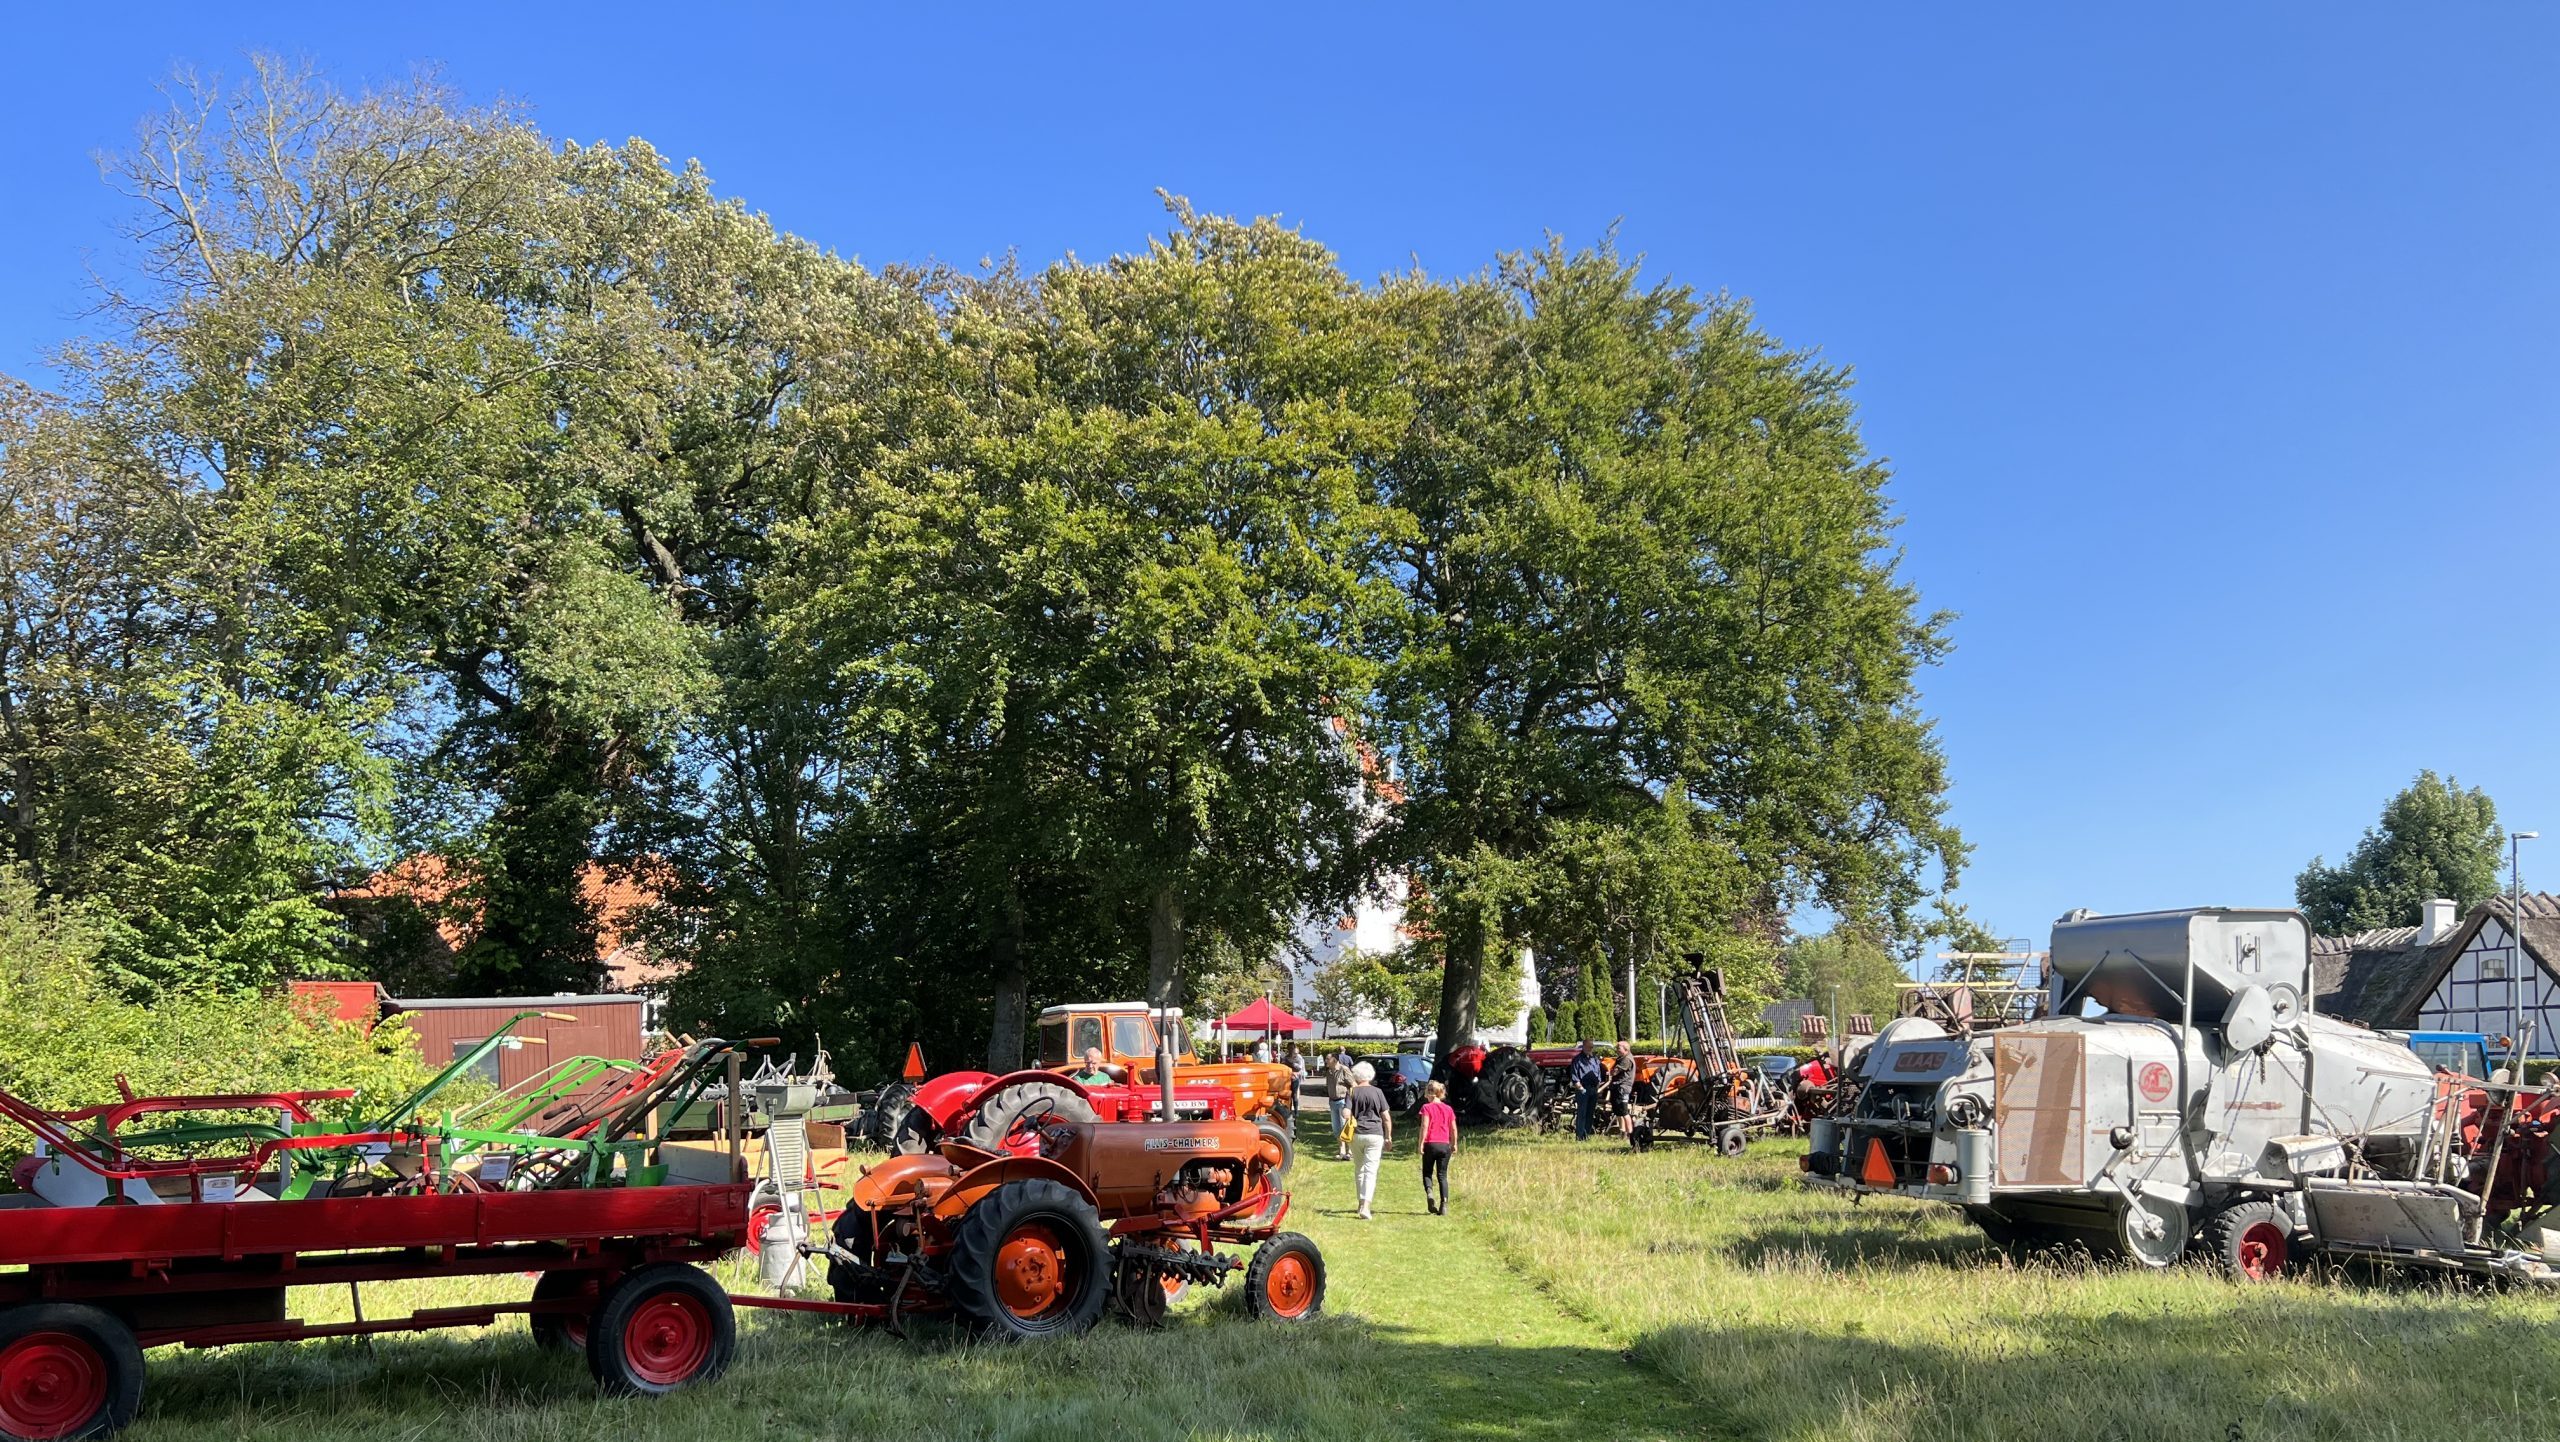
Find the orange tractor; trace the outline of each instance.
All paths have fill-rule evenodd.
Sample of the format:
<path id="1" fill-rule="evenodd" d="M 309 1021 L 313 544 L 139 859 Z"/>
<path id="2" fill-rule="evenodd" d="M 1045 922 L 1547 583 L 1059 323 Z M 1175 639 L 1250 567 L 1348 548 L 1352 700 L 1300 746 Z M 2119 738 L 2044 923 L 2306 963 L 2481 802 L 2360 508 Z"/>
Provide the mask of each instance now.
<path id="1" fill-rule="evenodd" d="M 835 1302 L 797 1304 L 899 1328 L 909 1318 L 948 1314 L 983 1334 L 1017 1338 L 1083 1332 L 1108 1309 L 1139 1325 L 1154 1325 L 1181 1291 L 1194 1284 L 1220 1285 L 1241 1272 L 1252 1316 L 1297 1321 L 1320 1311 L 1325 1291 L 1324 1263 L 1312 1240 L 1278 1229 L 1288 1209 L 1286 1152 L 1257 1123 L 1231 1118 L 1188 1121 L 1023 1120 L 1004 1151 L 946 1139 L 932 1152 L 893 1156 L 861 1175 L 826 1247 Z"/>

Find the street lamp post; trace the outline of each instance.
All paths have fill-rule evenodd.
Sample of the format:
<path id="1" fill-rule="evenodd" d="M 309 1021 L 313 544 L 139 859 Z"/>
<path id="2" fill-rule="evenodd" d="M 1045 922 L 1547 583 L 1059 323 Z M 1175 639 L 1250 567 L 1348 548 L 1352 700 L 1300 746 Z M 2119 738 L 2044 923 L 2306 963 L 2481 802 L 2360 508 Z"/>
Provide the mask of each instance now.
<path id="1" fill-rule="evenodd" d="M 2511 906 L 2509 924 L 2512 953 L 2507 979 L 2510 1020 L 2508 1031 L 2511 1048 L 2520 1048 L 2521 1024 L 2520 992 L 2526 961 L 2526 953 L 2522 935 L 2522 895 L 2520 879 L 2520 851 L 2523 840 L 2538 839 L 2539 831 L 2518 831 L 2510 834 L 2511 866 Z M 2523 1081 L 2525 1057 L 2511 1053 L 2510 1062 L 2513 1078 L 2519 1083 Z"/>

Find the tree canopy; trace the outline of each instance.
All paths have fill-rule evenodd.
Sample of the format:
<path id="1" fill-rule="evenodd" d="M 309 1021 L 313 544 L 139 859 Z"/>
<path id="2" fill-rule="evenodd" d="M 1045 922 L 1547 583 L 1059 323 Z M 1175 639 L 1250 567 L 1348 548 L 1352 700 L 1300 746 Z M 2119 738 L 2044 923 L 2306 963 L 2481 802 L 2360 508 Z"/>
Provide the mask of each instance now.
<path id="1" fill-rule="evenodd" d="M 2494 802 L 2480 788 L 2463 789 L 2454 778 L 2423 769 L 2412 783 L 2387 801 L 2376 825 L 2368 828 L 2341 864 L 2332 866 L 2316 856 L 2296 878 L 2296 901 L 2316 934 L 2347 935 L 2371 929 L 2417 924 L 2427 899 L 2448 897 L 2464 909 L 2498 891 L 2506 835 L 2498 824 Z"/>
<path id="2" fill-rule="evenodd" d="M 264 61 L 245 85 L 187 87 L 114 170 L 139 218 L 102 339 L 65 351 L 62 394 L 0 389 L 0 782 L 8 860 L 37 894 L 96 916 L 102 969 L 136 998 L 347 970 L 462 991 L 541 994 L 598 982 L 596 873 L 646 878 L 648 945 L 677 964 L 671 1021 L 823 1038 L 844 1057 L 1018 1060 L 1034 1003 L 1134 992 L 1197 1004 L 1260 993 L 1290 937 L 1398 875 L 1412 883 L 1409 944 L 1334 988 L 1455 1039 L 1516 1015 L 1523 949 L 1557 967 L 1551 996 L 1712 953 L 1744 999 L 1775 994 L 1784 916 L 1807 901 L 1893 932 L 1962 865 L 1939 753 L 1913 684 L 1948 641 L 1896 572 L 1885 470 L 1859 442 L 1845 372 L 1765 334 L 1744 302 L 1649 278 L 1613 246 L 1548 243 L 1469 276 L 1353 279 L 1318 241 L 1273 219 L 1212 216 L 1169 196 L 1163 231 L 1103 261 L 872 269 L 790 234 L 644 143 L 574 145 L 425 83 L 357 96 Z M 422 854 L 455 880 L 405 924 L 349 925 L 352 884 Z M 410 955 L 435 920 L 468 922 L 459 956 Z"/>

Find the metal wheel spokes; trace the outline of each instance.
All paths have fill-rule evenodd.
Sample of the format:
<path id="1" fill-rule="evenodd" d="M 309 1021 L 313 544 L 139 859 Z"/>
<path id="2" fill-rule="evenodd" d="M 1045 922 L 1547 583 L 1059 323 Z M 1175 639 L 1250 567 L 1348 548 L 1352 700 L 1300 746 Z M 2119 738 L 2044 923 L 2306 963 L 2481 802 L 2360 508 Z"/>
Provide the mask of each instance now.
<path id="1" fill-rule="evenodd" d="M 713 1346 L 711 1319 L 700 1299 L 678 1292 L 670 1292 L 642 1304 L 635 1311 L 623 1337 L 625 1358 L 634 1375 L 653 1386 L 676 1386 L 692 1378 L 707 1361 Z"/>
<path id="2" fill-rule="evenodd" d="M 1033 1222 L 1014 1229 L 999 1246 L 994 1272 L 999 1301 L 1015 1316 L 1026 1319 L 1037 1318 L 1059 1306 L 1068 1289 L 1065 1244 L 1048 1224 Z"/>
<path id="3" fill-rule="evenodd" d="M 106 1403 L 108 1383 L 105 1362 L 95 1348 L 77 1336 L 64 1332 L 35 1332 L 19 1339 L 0 1352 L 0 1428 L 11 1435 L 33 1438 L 64 1438 L 93 1418 Z"/>
<path id="4" fill-rule="evenodd" d="M 1312 1267 L 1304 1256 L 1293 1253 L 1279 1257 L 1269 1270 L 1266 1289 L 1270 1312 L 1279 1317 L 1291 1320 L 1303 1316 L 1312 1304 L 1315 1294 L 1315 1281 Z"/>

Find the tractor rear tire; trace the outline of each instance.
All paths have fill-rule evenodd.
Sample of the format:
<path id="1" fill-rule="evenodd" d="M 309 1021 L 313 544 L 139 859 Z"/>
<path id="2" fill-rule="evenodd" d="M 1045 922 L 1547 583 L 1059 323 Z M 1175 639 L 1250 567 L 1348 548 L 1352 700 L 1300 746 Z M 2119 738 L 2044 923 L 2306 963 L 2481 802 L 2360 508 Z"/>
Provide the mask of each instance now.
<path id="1" fill-rule="evenodd" d="M 1074 1190 L 1059 1182 L 1035 1179 L 1004 1183 L 967 1210 L 955 1230 L 948 1266 L 948 1292 L 955 1311 L 980 1334 L 1007 1340 L 1080 1333 L 1095 1325 L 1108 1299 L 1114 1271 L 1106 1239 L 1092 1206 Z"/>
<path id="2" fill-rule="evenodd" d="M 2224 1272 L 2238 1280 L 2252 1282 L 2272 1280 L 2284 1274 L 2293 1259 L 2293 1223 L 2275 1203 L 2265 1200 L 2246 1200 L 2224 1208 L 2207 1220 L 2200 1239 L 2201 1248 Z"/>
<path id="3" fill-rule="evenodd" d="M 924 1109 L 910 1105 L 904 1112 L 892 1133 L 888 1149 L 894 1155 L 917 1155 L 934 1151 L 942 1138 L 940 1128 Z"/>
<path id="4" fill-rule="evenodd" d="M 1269 1121 L 1257 1124 L 1262 1139 L 1278 1144 L 1282 1154 L 1282 1162 L 1266 1174 L 1266 1180 L 1273 1194 L 1269 1205 L 1254 1217 L 1240 1224 L 1248 1228 L 1275 1225 L 1288 1204 L 1290 1179 L 1294 1167 L 1295 1153 L 1294 1137 L 1290 1131 Z"/>
<path id="5" fill-rule="evenodd" d="M 1025 1081 L 1014 1083 L 979 1098 L 970 1117 L 960 1130 L 963 1140 L 989 1151 L 1000 1151 L 1016 1124 L 1030 1117 L 1077 1123 L 1093 1123 L 1099 1118 L 1088 1100 L 1067 1086 L 1055 1082 Z"/>
<path id="6" fill-rule="evenodd" d="M 910 1082 L 900 1081 L 885 1086 L 879 1091 L 872 1107 L 864 1118 L 863 1136 L 874 1146 L 886 1151 L 894 1151 L 900 1127 L 912 1110 L 916 1085 Z"/>
<path id="7" fill-rule="evenodd" d="M 96 1307 L 64 1303 L 28 1303 L 0 1312 L 0 1437 L 61 1438 L 104 1436 L 128 1425 L 139 1410 L 145 1361 L 131 1329 L 116 1317 Z"/>
<path id="8" fill-rule="evenodd" d="M 1470 1108 L 1485 1121 L 1507 1125 L 1524 1125 L 1534 1122 L 1547 1089 L 1543 1074 L 1530 1057 L 1516 1049 L 1506 1047 L 1495 1050 L 1485 1057 L 1470 1094 Z"/>
<path id="9" fill-rule="evenodd" d="M 1282 1233 L 1261 1244 L 1247 1270 L 1246 1300 L 1249 1313 L 1257 1320 L 1302 1321 L 1320 1313 L 1327 1285 L 1321 1252 L 1309 1238 L 1297 1233 Z"/>
<path id="10" fill-rule="evenodd" d="M 587 1304 L 583 1313 L 534 1313 L 529 1316 L 532 1338 L 542 1351 L 583 1354 L 602 1299 L 604 1277 L 594 1271 L 545 1271 L 537 1281 L 530 1299 L 537 1303 L 578 1299 Z"/>
<path id="11" fill-rule="evenodd" d="M 632 1271 L 606 1295 L 587 1340 L 588 1367 L 606 1396 L 661 1396 L 720 1375 L 735 1357 L 736 1335 L 734 1311 L 726 1292 L 703 1270 L 684 1263 L 657 1263 Z"/>

